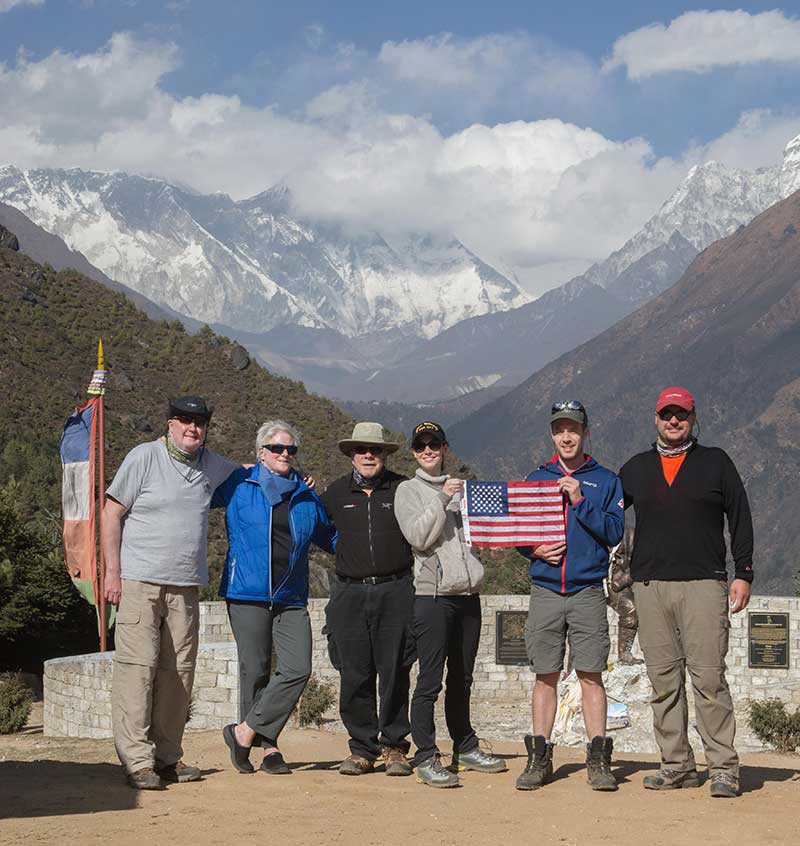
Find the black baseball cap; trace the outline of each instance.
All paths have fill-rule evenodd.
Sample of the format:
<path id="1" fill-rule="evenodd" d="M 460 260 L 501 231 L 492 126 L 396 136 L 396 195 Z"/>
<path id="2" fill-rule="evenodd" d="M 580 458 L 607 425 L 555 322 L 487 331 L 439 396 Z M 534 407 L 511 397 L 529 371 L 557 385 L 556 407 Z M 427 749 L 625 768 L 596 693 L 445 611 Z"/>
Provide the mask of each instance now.
<path id="1" fill-rule="evenodd" d="M 169 410 L 168 415 L 170 419 L 179 416 L 188 416 L 202 419 L 209 421 L 213 413 L 214 409 L 213 405 L 209 405 L 206 400 L 201 397 L 193 395 L 185 395 L 169 401 Z"/>
<path id="2" fill-rule="evenodd" d="M 416 442 L 420 435 L 427 434 L 437 438 L 444 443 L 448 443 L 444 429 L 439 424 L 429 421 L 423 421 L 414 427 L 411 438 L 412 445 Z"/>

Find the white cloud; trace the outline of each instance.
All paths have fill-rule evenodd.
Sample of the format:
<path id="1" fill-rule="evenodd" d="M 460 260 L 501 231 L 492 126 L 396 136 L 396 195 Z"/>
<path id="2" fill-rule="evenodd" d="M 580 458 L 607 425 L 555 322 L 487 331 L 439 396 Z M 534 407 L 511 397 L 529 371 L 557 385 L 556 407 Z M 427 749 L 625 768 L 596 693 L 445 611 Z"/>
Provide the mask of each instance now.
<path id="1" fill-rule="evenodd" d="M 180 57 L 175 45 L 137 40 L 118 33 L 99 51 L 81 56 L 56 51 L 37 63 L 21 56 L 13 67 L 0 67 L 0 150 L 4 161 L 20 167 L 78 167 L 156 175 L 207 192 L 224 190 L 236 198 L 251 196 L 282 180 L 290 186 L 299 214 L 355 229 L 380 228 L 390 235 L 424 231 L 456 234 L 478 253 L 524 269 L 527 277 L 550 288 L 555 269 L 580 266 L 604 257 L 617 248 L 654 213 L 686 173 L 687 160 L 657 159 L 645 139 L 611 140 L 592 129 L 557 119 L 475 123 L 459 131 L 443 132 L 427 115 L 386 109 L 380 80 L 357 78 L 328 89 L 309 101 L 304 111 L 289 117 L 272 107 L 251 107 L 237 97 L 217 94 L 178 98 L 165 90 L 162 78 L 178 66 Z M 710 144 L 690 150 L 690 157 L 712 156 L 734 163 L 766 163 L 796 131 L 787 117 L 758 111 L 744 116 L 737 127 Z M 452 85 L 469 84 L 471 69 L 459 61 L 451 61 Z"/>
<path id="2" fill-rule="evenodd" d="M 384 43 L 378 56 L 378 64 L 387 74 L 387 85 L 410 87 L 416 97 L 425 92 L 431 97 L 451 100 L 459 95 L 464 99 L 458 103 L 462 108 L 483 106 L 513 99 L 518 110 L 531 102 L 559 103 L 562 109 L 566 103 L 591 101 L 603 83 L 595 66 L 581 53 L 556 46 L 545 40 L 525 33 L 493 34 L 467 39 L 445 33 L 421 39 Z"/>
<path id="3" fill-rule="evenodd" d="M 786 143 L 800 132 L 800 109 L 777 114 L 768 109 L 757 109 L 743 113 L 734 127 L 706 144 L 689 147 L 684 157 L 686 161 L 697 162 L 716 160 L 727 166 L 751 171 L 776 164 L 780 159 Z"/>
<path id="4" fill-rule="evenodd" d="M 604 64 L 603 69 L 609 71 L 621 66 L 626 67 L 629 79 L 642 79 L 656 74 L 674 71 L 706 72 L 715 67 L 767 63 L 800 63 L 800 21 L 787 17 L 779 10 L 753 14 L 740 10 L 730 11 L 693 11 L 682 14 L 667 25 L 656 23 L 628 33 L 615 41 L 611 58 Z"/>
<path id="5" fill-rule="evenodd" d="M 9 11 L 15 7 L 25 5 L 36 6 L 43 5 L 44 0 L 0 0 L 0 14 Z"/>

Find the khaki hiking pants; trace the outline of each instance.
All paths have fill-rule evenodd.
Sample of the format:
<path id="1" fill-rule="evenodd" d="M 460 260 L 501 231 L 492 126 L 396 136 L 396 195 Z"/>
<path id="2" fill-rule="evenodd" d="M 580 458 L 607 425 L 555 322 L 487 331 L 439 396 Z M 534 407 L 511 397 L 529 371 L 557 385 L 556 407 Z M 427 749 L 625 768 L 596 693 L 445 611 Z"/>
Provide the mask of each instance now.
<path id="1" fill-rule="evenodd" d="M 147 767 L 168 766 L 178 762 L 182 756 L 182 738 L 188 714 L 198 647 L 199 617 L 198 588 L 161 585 L 123 579 L 121 600 L 116 620 L 115 642 L 116 646 L 112 691 L 112 710 L 113 732 L 117 753 L 127 772 L 132 773 Z"/>
<path id="2" fill-rule="evenodd" d="M 639 638 L 654 693 L 652 704 L 655 737 L 660 749 L 664 768 L 687 772 L 695 768 L 695 758 L 688 739 L 688 708 L 684 677 L 688 668 L 694 693 L 696 722 L 703 744 L 710 774 L 725 772 L 738 776 L 739 759 L 734 748 L 735 724 L 733 705 L 725 674 L 730 624 L 728 614 L 728 593 L 726 582 L 711 579 L 688 581 L 666 581 L 654 580 L 634 583 L 633 588 L 639 620 Z"/>

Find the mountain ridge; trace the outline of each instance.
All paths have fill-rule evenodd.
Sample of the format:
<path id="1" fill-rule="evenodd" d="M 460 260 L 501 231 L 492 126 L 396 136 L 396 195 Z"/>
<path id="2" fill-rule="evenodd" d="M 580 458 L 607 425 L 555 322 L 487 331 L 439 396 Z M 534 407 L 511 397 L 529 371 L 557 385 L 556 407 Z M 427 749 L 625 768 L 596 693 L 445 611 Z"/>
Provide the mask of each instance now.
<path id="1" fill-rule="evenodd" d="M 644 450 L 654 438 L 653 409 L 656 395 L 667 384 L 682 384 L 691 390 L 697 399 L 701 442 L 724 447 L 735 460 L 750 495 L 762 567 L 758 590 L 765 592 L 790 591 L 800 549 L 800 531 L 782 498 L 800 471 L 800 276 L 800 190 L 756 217 L 750 224 L 703 250 L 676 284 L 598 336 L 553 361 L 507 394 L 457 423 L 449 434 L 455 449 L 484 475 L 506 478 L 521 478 L 551 450 L 546 436 L 549 404 L 558 399 L 578 398 L 587 404 L 592 432 L 592 452 L 603 463 L 616 470 L 633 452 Z"/>

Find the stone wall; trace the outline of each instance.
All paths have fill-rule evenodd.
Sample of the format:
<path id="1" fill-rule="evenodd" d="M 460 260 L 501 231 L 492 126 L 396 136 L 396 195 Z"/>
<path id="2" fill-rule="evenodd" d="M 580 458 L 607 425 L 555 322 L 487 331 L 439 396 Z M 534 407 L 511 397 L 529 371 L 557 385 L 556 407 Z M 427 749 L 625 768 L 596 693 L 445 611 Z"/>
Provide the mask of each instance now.
<path id="1" fill-rule="evenodd" d="M 472 708 L 476 731 L 485 738 L 518 738 L 530 729 L 530 694 L 533 677 L 526 666 L 498 665 L 495 661 L 495 612 L 503 610 L 527 610 L 527 596 L 482 596 L 483 616 L 482 638 L 474 676 Z M 45 664 L 45 733 L 50 736 L 110 737 L 111 653 L 55 659 Z M 780 597 L 754 597 L 748 610 L 790 613 L 790 669 L 750 670 L 748 666 L 747 612 L 732 617 L 728 678 L 737 708 L 739 731 L 738 746 L 743 750 L 760 748 L 747 729 L 746 701 L 777 696 L 787 702 L 800 706 L 800 599 Z M 236 651 L 223 602 L 201 603 L 199 652 L 189 729 L 218 729 L 238 717 L 238 679 Z M 616 615 L 609 611 L 613 650 L 606 682 L 610 700 L 626 702 L 632 726 L 614 731 L 616 747 L 621 751 L 655 751 L 648 700 L 652 691 L 642 666 L 626 667 L 615 664 Z M 309 608 L 314 639 L 312 662 L 316 676 L 337 686 L 338 675 L 329 662 L 323 630 L 325 599 L 311 600 Z M 574 714 L 561 741 L 569 743 L 580 743 L 580 713 Z M 342 728 L 334 712 L 325 727 L 338 731 Z M 441 710 L 437 721 L 444 731 Z"/>

